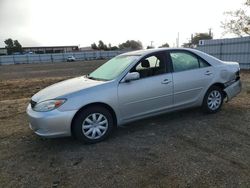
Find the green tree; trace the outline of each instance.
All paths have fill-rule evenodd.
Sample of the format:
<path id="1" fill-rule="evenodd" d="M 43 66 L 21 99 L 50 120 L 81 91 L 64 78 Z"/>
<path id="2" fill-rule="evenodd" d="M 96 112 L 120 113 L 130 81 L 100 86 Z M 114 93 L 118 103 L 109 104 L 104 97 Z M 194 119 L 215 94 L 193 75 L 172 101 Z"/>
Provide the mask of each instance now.
<path id="1" fill-rule="evenodd" d="M 96 43 L 91 44 L 91 48 L 95 50 L 106 50 L 104 51 L 113 50 L 118 50 L 118 47 L 116 46 L 112 46 L 110 42 L 108 45 L 108 46 L 101 40 L 100 39 L 98 45 L 96 45 Z"/>
<path id="2" fill-rule="evenodd" d="M 10 38 L 8 39 L 7 39 L 3 42 L 6 44 L 6 48 L 13 48 L 14 47 L 14 43 L 12 39 Z"/>
<path id="3" fill-rule="evenodd" d="M 106 44 L 103 44 L 105 43 L 101 40 L 100 39 L 98 46 L 99 50 L 108 50 L 108 48 Z"/>
<path id="4" fill-rule="evenodd" d="M 115 50 L 117 50 L 120 49 L 116 46 L 112 46 L 108 49 L 113 51 Z"/>
<path id="5" fill-rule="evenodd" d="M 138 50 L 142 49 L 142 43 L 139 41 L 131 40 L 127 40 L 127 41 L 119 45 L 119 49 L 125 49 Z"/>
<path id="6" fill-rule="evenodd" d="M 200 40 L 208 40 L 213 38 L 211 34 L 207 33 L 196 33 L 192 39 L 191 40 L 191 44 L 196 45 L 198 45 Z"/>
<path id="7" fill-rule="evenodd" d="M 8 55 L 10 55 L 17 52 L 22 53 L 23 51 L 21 44 L 17 41 L 19 40 L 14 40 L 14 41 L 10 38 L 8 39 L 7 39 L 3 42 L 7 45 L 5 47 L 7 50 Z"/>
<path id="8" fill-rule="evenodd" d="M 170 46 L 168 45 L 170 44 L 166 43 L 162 45 L 158 48 L 165 48 Z"/>
<path id="9" fill-rule="evenodd" d="M 91 43 L 91 48 L 94 50 L 98 50 L 98 48 L 96 44 L 97 43 L 93 43 L 92 45 Z"/>
<path id="10" fill-rule="evenodd" d="M 118 47 L 116 46 L 112 46 L 110 42 L 108 45 L 108 50 L 118 50 Z"/>
<path id="11" fill-rule="evenodd" d="M 224 22 L 221 22 L 221 27 L 225 30 L 223 34 L 232 33 L 238 36 L 250 35 L 250 17 L 247 13 L 250 9 L 250 0 L 246 0 L 244 9 L 240 9 L 233 11 L 229 11 L 224 13 L 227 17 Z"/>
<path id="12" fill-rule="evenodd" d="M 191 38 L 191 39 L 188 43 L 184 43 L 182 46 L 187 48 L 191 48 L 196 47 L 199 43 L 200 40 L 206 40 L 213 39 L 213 35 L 210 29 L 209 32 L 210 33 L 196 33 L 194 36 L 192 33 Z"/>
<path id="13" fill-rule="evenodd" d="M 22 45 L 17 41 L 19 40 L 14 40 L 14 45 L 16 52 L 23 52 Z"/>

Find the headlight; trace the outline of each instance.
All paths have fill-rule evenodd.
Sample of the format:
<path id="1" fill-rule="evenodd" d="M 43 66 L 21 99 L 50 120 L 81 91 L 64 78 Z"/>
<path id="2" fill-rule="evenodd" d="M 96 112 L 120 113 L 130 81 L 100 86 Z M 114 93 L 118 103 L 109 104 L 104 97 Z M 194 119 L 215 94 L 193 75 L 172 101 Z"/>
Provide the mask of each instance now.
<path id="1" fill-rule="evenodd" d="M 34 106 L 33 110 L 36 111 L 41 112 L 45 112 L 53 110 L 57 108 L 63 104 L 64 102 L 65 104 L 66 99 L 57 99 L 53 100 L 49 100 L 38 103 Z"/>

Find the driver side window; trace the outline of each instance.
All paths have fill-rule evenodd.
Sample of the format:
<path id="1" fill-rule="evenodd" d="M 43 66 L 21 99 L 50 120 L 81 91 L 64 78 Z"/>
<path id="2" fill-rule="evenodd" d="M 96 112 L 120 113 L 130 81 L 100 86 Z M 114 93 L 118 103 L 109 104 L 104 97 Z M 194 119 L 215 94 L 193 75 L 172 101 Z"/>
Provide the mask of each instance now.
<path id="1" fill-rule="evenodd" d="M 166 64 L 164 60 L 164 55 L 161 53 L 157 53 L 159 54 L 155 54 L 142 59 L 140 61 L 132 70 L 131 72 L 137 72 L 140 74 L 140 78 L 144 78 L 152 76 L 154 76 L 166 73 Z"/>

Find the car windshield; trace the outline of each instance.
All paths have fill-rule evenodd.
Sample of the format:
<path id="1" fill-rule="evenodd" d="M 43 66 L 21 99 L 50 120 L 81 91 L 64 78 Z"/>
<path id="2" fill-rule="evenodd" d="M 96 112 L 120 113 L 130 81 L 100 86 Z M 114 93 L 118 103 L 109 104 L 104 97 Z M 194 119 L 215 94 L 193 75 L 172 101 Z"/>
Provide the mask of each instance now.
<path id="1" fill-rule="evenodd" d="M 121 55 L 123 56 L 118 56 L 108 61 L 104 64 L 88 75 L 87 77 L 91 79 L 102 80 L 112 80 L 114 79 L 122 73 L 133 61 L 139 57 L 140 56 L 130 55 Z"/>

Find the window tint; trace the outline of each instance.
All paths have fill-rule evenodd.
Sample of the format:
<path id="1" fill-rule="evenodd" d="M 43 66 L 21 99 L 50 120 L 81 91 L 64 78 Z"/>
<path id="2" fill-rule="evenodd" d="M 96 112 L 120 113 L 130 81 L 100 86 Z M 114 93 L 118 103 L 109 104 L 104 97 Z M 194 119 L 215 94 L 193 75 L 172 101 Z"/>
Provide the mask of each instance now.
<path id="1" fill-rule="evenodd" d="M 182 52 L 171 52 L 170 54 L 172 61 L 173 65 L 173 69 L 175 73 L 176 72 L 188 70 L 199 68 L 199 63 L 198 59 L 194 56 L 188 53 Z"/>
<path id="2" fill-rule="evenodd" d="M 165 73 L 166 71 L 166 65 L 164 59 L 164 55 L 161 53 L 157 54 L 155 54 L 151 56 L 141 59 L 139 63 L 130 71 L 133 72 L 137 72 L 140 74 L 140 78 L 144 78 L 146 77 L 153 76 Z"/>
<path id="3" fill-rule="evenodd" d="M 201 59 L 199 59 L 200 67 L 201 68 L 210 66 L 208 63 Z"/>

